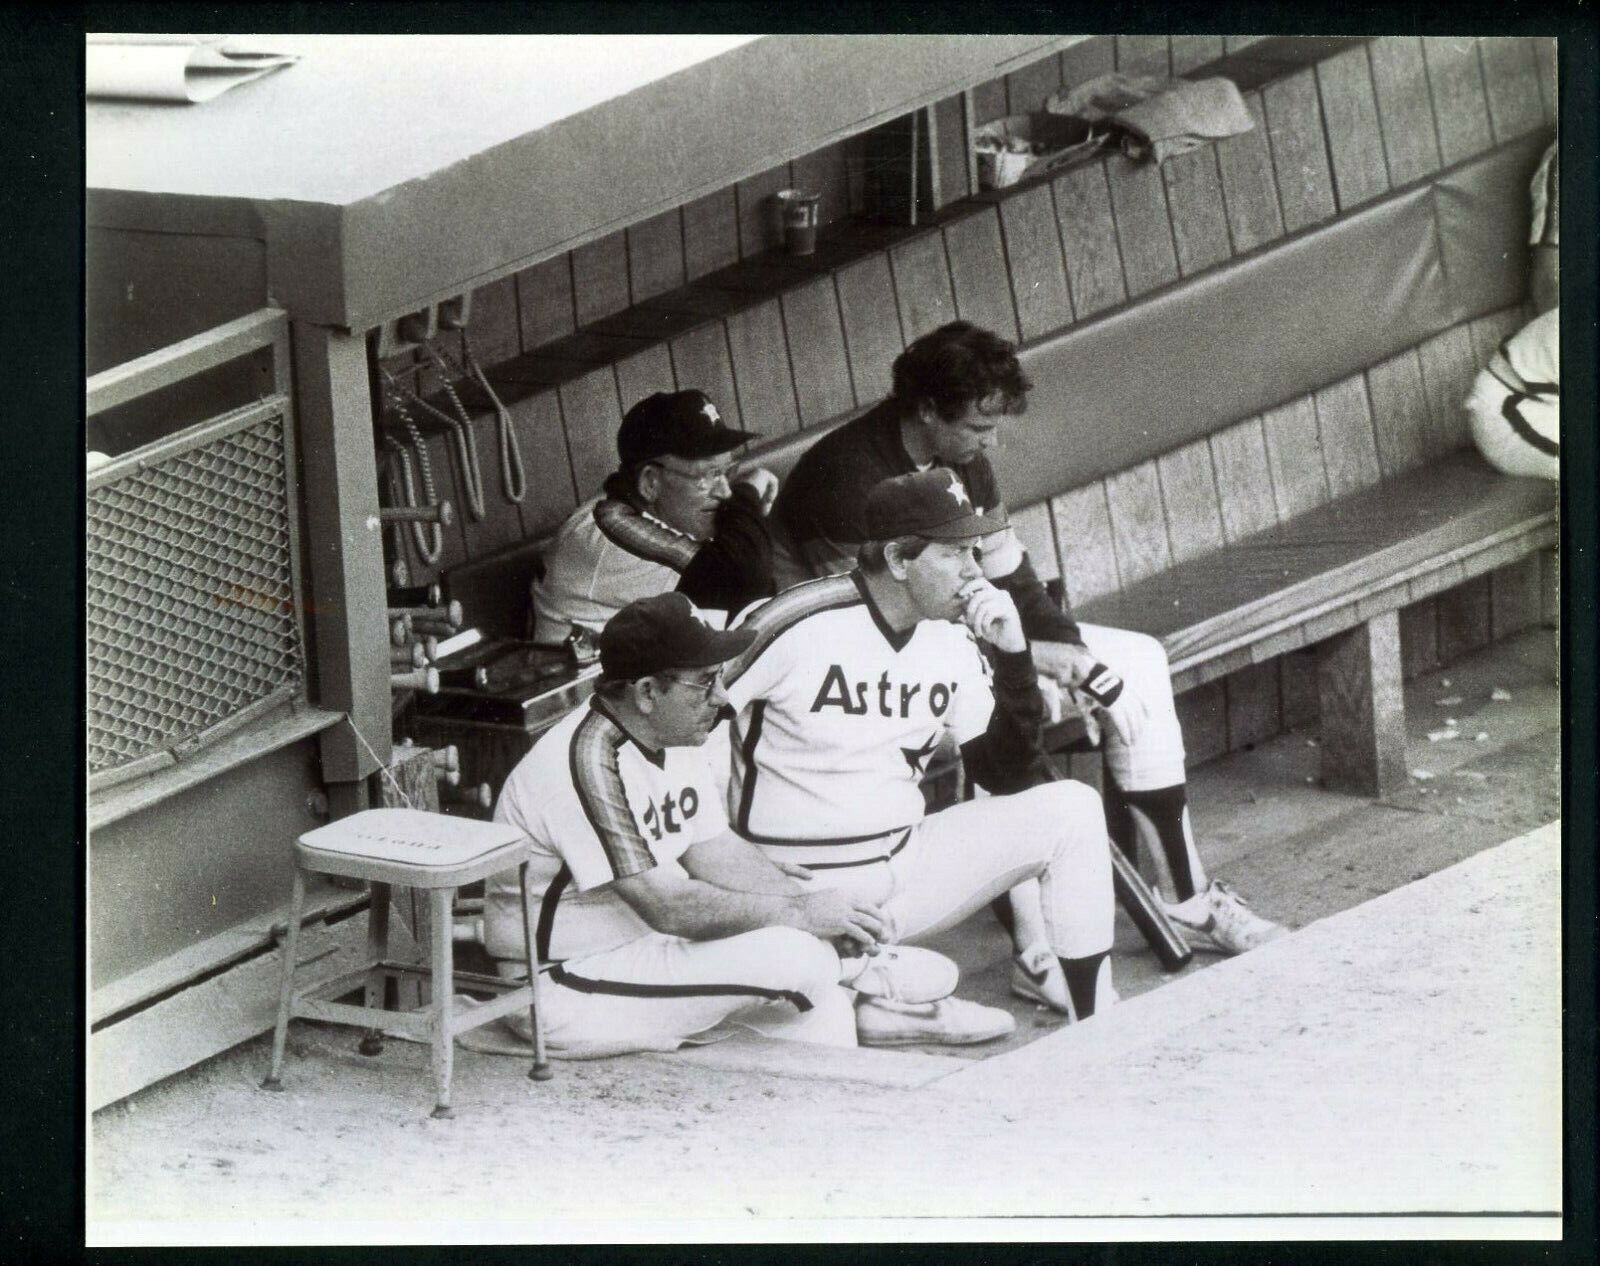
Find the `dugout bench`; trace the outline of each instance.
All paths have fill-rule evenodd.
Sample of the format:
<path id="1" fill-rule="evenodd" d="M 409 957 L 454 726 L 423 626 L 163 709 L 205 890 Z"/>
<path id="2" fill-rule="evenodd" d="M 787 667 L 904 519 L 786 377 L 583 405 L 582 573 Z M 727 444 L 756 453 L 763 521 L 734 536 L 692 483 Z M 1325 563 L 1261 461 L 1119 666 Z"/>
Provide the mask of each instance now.
<path id="1" fill-rule="evenodd" d="M 1477 585 L 1494 597 L 1496 635 L 1553 615 L 1556 486 L 1498 475 L 1473 452 L 1460 403 L 1492 348 L 1525 320 L 1527 182 L 1551 134 L 1542 127 L 1372 201 L 1021 347 L 1021 360 L 1035 384 L 1027 416 L 1009 423 L 995 461 L 1014 521 L 1042 578 L 1065 588 L 1082 620 L 1148 632 L 1164 641 L 1180 696 L 1296 650 L 1314 649 L 1325 783 L 1378 797 L 1405 782 L 1401 618 L 1442 593 Z M 519 635 L 541 541 L 469 562 L 446 573 L 446 587 L 488 631 Z M 784 475 L 817 436 L 861 413 L 860 407 L 825 424 L 752 446 L 746 457 Z M 1038 194 L 1037 186 L 984 195 L 931 230 L 953 254 L 969 220 Z M 1012 288 L 1061 264 L 1028 256 L 1025 237 L 1007 237 Z M 1053 750 L 1081 744 L 1081 726 L 1053 727 Z M 1224 145 L 1264 145 L 1252 133 Z"/>

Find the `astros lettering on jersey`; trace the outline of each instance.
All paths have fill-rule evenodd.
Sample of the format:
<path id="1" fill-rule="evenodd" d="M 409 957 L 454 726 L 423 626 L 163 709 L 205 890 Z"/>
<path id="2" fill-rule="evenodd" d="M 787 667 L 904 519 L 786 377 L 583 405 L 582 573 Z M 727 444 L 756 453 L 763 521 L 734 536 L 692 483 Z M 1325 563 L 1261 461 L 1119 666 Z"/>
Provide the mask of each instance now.
<path id="1" fill-rule="evenodd" d="M 959 746 L 985 731 L 993 706 L 987 662 L 964 625 L 925 620 L 900 633 L 887 626 L 857 573 L 802 583 L 755 610 L 742 623 L 758 632 L 756 642 L 724 670 L 724 686 L 736 713 L 728 812 L 741 836 L 765 846 L 784 849 L 783 859 L 815 868 L 849 866 L 879 858 L 897 847 L 893 837 L 923 818 L 925 808 L 919 781 L 947 735 Z"/>
<path id="2" fill-rule="evenodd" d="M 628 735 L 596 696 L 551 727 L 509 777 L 496 808 L 495 819 L 516 826 L 533 840 L 528 886 L 529 904 L 538 908 L 538 955 L 542 961 L 576 958 L 604 951 L 648 934 L 652 930 L 611 886 L 612 881 L 665 865 L 682 871 L 677 860 L 691 845 L 721 835 L 728 827 L 710 767 L 699 747 L 644 748 Z M 494 957 L 524 958 L 515 870 L 494 877 L 486 884 L 488 950 Z"/>

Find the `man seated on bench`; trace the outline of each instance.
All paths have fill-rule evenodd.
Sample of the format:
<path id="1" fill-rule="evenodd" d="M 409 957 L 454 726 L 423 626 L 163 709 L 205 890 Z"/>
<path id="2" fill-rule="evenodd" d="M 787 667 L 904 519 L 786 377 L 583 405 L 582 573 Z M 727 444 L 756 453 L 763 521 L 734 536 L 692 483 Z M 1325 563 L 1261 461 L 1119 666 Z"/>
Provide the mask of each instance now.
<path id="1" fill-rule="evenodd" d="M 774 474 L 759 468 L 733 474 L 729 455 L 753 436 L 725 425 L 715 404 L 701 391 L 689 390 L 649 395 L 628 409 L 616 438 L 621 467 L 606 479 L 601 496 L 584 503 L 564 522 L 543 560 L 543 575 L 532 586 L 533 640 L 542 645 L 561 646 L 576 626 L 592 634 L 633 599 L 677 590 L 725 624 L 728 614 L 773 593 L 771 544 L 765 519 L 778 489 Z"/>
<path id="2" fill-rule="evenodd" d="M 855 1046 L 854 993 L 923 1004 L 948 996 L 957 980 L 956 964 L 931 951 L 879 945 L 885 917 L 877 901 L 800 882 L 730 831 L 701 747 L 725 704 L 718 669 L 755 640 L 752 631 L 718 632 L 705 623 L 681 594 L 665 594 L 628 604 L 598 636 L 603 677 L 595 695 L 543 735 L 507 778 L 494 819 L 515 826 L 534 841 L 527 873 L 527 904 L 538 911 L 537 956 L 550 966 L 539 1006 L 552 1055 L 585 1058 L 645 1050 L 668 1050 L 732 1018 L 777 1038 Z M 516 870 L 493 877 L 486 885 L 486 944 L 506 978 L 526 977 L 526 951 Z M 532 1031 L 526 1013 L 504 1021 L 527 1041 Z"/>
<path id="3" fill-rule="evenodd" d="M 1040 881 L 1045 951 L 1066 982 L 1063 1012 L 1079 1021 L 1115 1001 L 1109 957 L 1113 926 L 1112 868 L 1103 810 L 1094 789 L 1073 781 L 1052 782 L 1040 747 L 1045 704 L 1013 598 L 983 578 L 976 543 L 1005 521 L 1003 507 L 980 512 L 953 470 L 935 470 L 886 480 L 866 500 L 867 535 L 857 571 L 802 583 L 746 614 L 738 628 L 755 632 L 753 644 L 723 670 L 723 689 L 736 712 L 729 805 L 733 828 L 773 858 L 809 869 L 816 887 L 843 890 L 882 909 L 888 941 L 915 941 L 952 927 L 1026 878 Z M 966 1044 L 1006 1035 L 1015 1023 L 1005 1010 L 949 999 L 913 1007 L 867 998 L 856 1008 L 862 1042 Z M 959 746 L 968 773 L 993 796 L 926 813 L 920 785 L 926 764 L 947 736 Z M 993 650 L 993 669 L 979 642 Z"/>
<path id="4" fill-rule="evenodd" d="M 1173 892 L 1168 912 L 1194 948 L 1234 955 L 1256 947 L 1284 930 L 1250 910 L 1225 882 L 1209 880 L 1194 841 L 1187 803 L 1184 749 L 1165 652 L 1158 641 L 1140 633 L 1077 623 L 1069 611 L 1051 601 L 1012 529 L 988 533 L 981 545 L 984 574 L 1014 599 L 1038 669 L 1064 687 L 1067 698 L 1103 721 L 1106 809 L 1112 836 L 1130 856 L 1139 842 L 1165 861 Z M 813 575 L 845 569 L 852 551 L 869 537 L 865 506 L 869 491 L 884 478 L 938 467 L 952 470 L 975 507 L 993 513 L 1003 502 L 987 452 L 998 443 L 1000 419 L 1024 412 L 1031 387 L 1011 343 L 984 329 L 958 320 L 915 340 L 894 362 L 891 395 L 867 413 L 824 436 L 800 458 L 778 497 L 773 514 Z M 1012 980 L 1018 995 L 1057 1005 L 1047 983 L 1041 996 L 1036 920 L 1025 894 L 1012 901 L 1013 939 L 1019 953 Z"/>

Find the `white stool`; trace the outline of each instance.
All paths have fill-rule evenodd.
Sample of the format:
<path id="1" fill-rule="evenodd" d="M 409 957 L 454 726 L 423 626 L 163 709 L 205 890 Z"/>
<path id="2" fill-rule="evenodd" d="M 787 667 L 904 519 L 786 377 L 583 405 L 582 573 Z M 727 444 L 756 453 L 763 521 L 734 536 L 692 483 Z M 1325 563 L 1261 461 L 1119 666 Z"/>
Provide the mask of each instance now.
<path id="1" fill-rule="evenodd" d="M 534 1080 L 550 1079 L 538 1009 L 539 973 L 522 985 L 494 976 L 453 970 L 453 898 L 458 887 L 515 867 L 519 870 L 527 961 L 533 962 L 534 931 L 526 900 L 526 868 L 532 842 L 511 826 L 407 809 L 389 808 L 363 811 L 304 834 L 295 845 L 295 871 L 270 1072 L 262 1088 L 281 1092 L 280 1076 L 289 1019 L 303 1017 L 366 1027 L 360 1047 L 362 1054 L 378 1054 L 382 1048 L 380 1025 L 410 1037 L 431 1040 L 436 1092 L 435 1118 L 449 1118 L 454 1036 L 527 1006 L 532 1024 L 535 1060 L 529 1075 Z M 306 878 L 311 872 L 366 880 L 371 885 L 367 961 L 363 966 L 297 996 L 293 987 Z M 430 965 L 386 961 L 391 887 L 396 885 L 429 892 L 432 951 Z M 387 979 L 425 976 L 431 980 L 431 1006 L 426 1013 L 388 1012 L 383 1005 Z M 500 995 L 481 1005 L 457 1008 L 453 997 L 457 983 Z M 364 1006 L 331 1001 L 365 981 Z"/>

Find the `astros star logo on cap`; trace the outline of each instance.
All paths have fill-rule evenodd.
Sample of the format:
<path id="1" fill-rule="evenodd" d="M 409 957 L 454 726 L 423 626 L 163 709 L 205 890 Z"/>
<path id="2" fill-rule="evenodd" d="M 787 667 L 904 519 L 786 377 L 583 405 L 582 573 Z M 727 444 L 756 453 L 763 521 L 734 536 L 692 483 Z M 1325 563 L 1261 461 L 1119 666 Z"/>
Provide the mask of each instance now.
<path id="1" fill-rule="evenodd" d="M 722 426 L 722 420 L 719 412 L 714 404 L 708 399 L 703 404 L 700 410 L 714 426 Z"/>
<path id="2" fill-rule="evenodd" d="M 950 485 L 946 490 L 952 497 L 958 505 L 971 505 L 970 500 L 958 477 L 952 472 Z"/>

